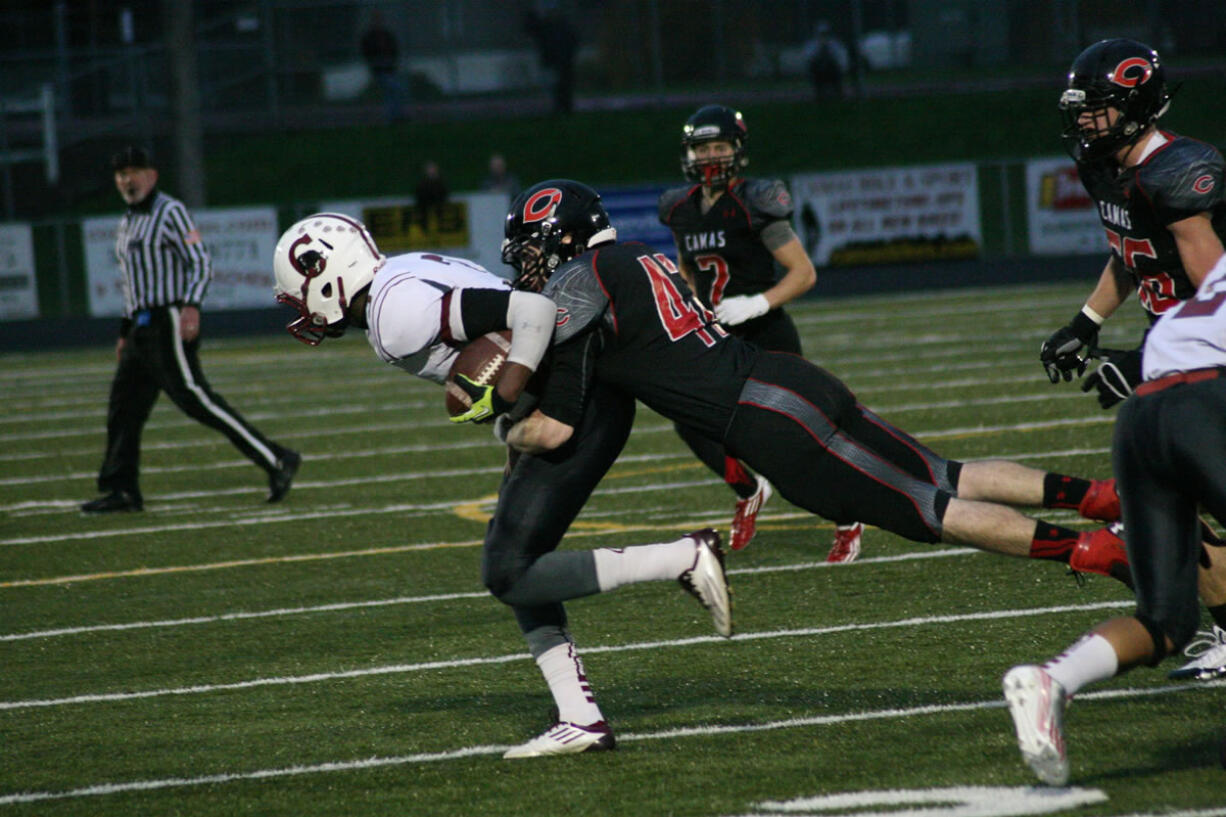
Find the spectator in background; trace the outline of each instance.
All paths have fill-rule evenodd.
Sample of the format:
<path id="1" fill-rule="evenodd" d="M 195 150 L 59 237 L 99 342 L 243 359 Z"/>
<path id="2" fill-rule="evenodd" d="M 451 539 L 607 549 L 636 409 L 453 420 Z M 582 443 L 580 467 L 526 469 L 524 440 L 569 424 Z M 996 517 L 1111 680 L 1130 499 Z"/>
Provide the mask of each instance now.
<path id="1" fill-rule="evenodd" d="M 403 118 L 404 88 L 398 74 L 398 62 L 399 50 L 396 38 L 386 26 L 382 13 L 376 10 L 372 14 L 370 24 L 361 38 L 361 50 L 372 76 L 380 87 L 385 105 L 386 116 L 389 124 Z"/>
<path id="2" fill-rule="evenodd" d="M 541 65 L 553 77 L 553 113 L 567 115 L 573 111 L 574 82 L 574 72 L 578 43 L 577 33 L 555 0 L 547 0 L 543 4 L 545 10 L 541 13 L 530 7 L 525 10 L 525 28 L 537 45 Z"/>
<path id="3" fill-rule="evenodd" d="M 499 153 L 495 153 L 490 156 L 488 174 L 482 185 L 483 190 L 504 193 L 513 198 L 520 192 L 520 184 L 516 175 L 508 171 L 507 165 L 504 156 Z"/>
<path id="4" fill-rule="evenodd" d="M 816 24 L 813 38 L 806 43 L 804 54 L 806 68 L 814 89 L 815 99 L 838 98 L 844 96 L 844 79 L 850 67 L 850 61 L 847 48 L 831 31 L 829 24 L 823 20 Z"/>
<path id="5" fill-rule="evenodd" d="M 449 198 L 449 191 L 438 164 L 431 159 L 423 164 L 421 176 L 415 188 L 415 202 L 420 226 L 424 230 L 430 230 L 432 224 L 435 229 L 440 221 L 442 208 Z"/>

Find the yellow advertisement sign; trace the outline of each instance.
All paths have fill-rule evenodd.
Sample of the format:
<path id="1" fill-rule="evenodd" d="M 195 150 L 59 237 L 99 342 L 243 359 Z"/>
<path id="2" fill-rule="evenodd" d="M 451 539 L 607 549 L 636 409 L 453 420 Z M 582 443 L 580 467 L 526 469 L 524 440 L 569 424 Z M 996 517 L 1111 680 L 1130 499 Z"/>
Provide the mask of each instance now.
<path id="1" fill-rule="evenodd" d="M 467 201 L 449 201 L 433 207 L 421 208 L 415 205 L 364 206 L 361 218 L 382 252 L 389 253 L 445 249 L 470 246 L 470 221 Z"/>

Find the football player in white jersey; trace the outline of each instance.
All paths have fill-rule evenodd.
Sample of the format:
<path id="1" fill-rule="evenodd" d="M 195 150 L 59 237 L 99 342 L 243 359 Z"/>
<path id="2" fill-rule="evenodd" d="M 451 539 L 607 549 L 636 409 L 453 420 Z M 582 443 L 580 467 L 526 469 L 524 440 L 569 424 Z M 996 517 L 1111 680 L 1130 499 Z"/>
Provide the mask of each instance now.
<path id="1" fill-rule="evenodd" d="M 1085 685 L 1107 679 L 1143 663 L 1152 667 L 1190 643 L 1199 624 L 1198 581 L 1206 566 L 1198 508 L 1226 524 L 1226 373 L 1226 258 L 1224 254 L 1203 280 L 1194 296 L 1164 312 L 1148 333 L 1142 352 L 1142 382 L 1122 405 L 1113 435 L 1113 465 L 1122 505 L 1128 554 L 1135 581 L 1137 606 L 1135 614 L 1104 621 L 1045 665 L 1016 665 L 1004 676 L 1003 686 L 1023 757 L 1042 782 L 1064 786 L 1070 776 L 1062 723 L 1066 702 Z M 1208 646 L 1196 660 L 1170 674 L 1174 677 L 1211 678 L 1226 676 L 1226 633 L 1215 627 Z"/>
<path id="2" fill-rule="evenodd" d="M 731 608 L 718 533 L 712 530 L 697 531 L 672 542 L 592 551 L 556 551 L 564 534 L 623 447 L 634 418 L 634 399 L 606 387 L 592 402 L 573 444 L 541 456 L 518 454 L 505 474 L 483 549 L 482 578 L 493 595 L 512 607 L 530 650 L 548 684 L 556 706 L 553 724 L 542 734 L 506 752 L 508 759 L 615 749 L 614 736 L 595 700 L 568 628 L 563 601 L 642 581 L 676 579 L 709 610 L 718 633 L 731 635 Z M 345 215 L 322 213 L 301 220 L 282 235 L 274 254 L 277 300 L 294 308 L 299 316 L 286 328 L 297 338 L 313 346 L 352 327 L 364 328 L 379 359 L 442 385 L 462 345 L 491 331 L 512 330 L 511 347 L 497 382 L 489 386 L 464 385 L 473 400 L 472 409 L 452 420 L 481 422 L 514 413 L 517 399 L 549 348 L 556 319 L 556 306 L 526 277 L 512 284 L 470 261 L 429 253 L 415 253 L 385 258 L 361 223 Z M 541 201 L 540 223 L 547 224 L 558 202 Z M 555 255 L 584 251 L 584 242 L 555 247 Z M 527 396 L 518 410 L 532 403 Z"/>

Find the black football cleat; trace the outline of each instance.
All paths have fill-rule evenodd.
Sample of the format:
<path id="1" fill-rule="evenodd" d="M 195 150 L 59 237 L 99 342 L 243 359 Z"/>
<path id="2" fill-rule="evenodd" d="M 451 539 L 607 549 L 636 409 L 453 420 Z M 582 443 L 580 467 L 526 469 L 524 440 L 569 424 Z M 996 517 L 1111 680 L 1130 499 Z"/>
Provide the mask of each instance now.
<path id="1" fill-rule="evenodd" d="M 80 507 L 81 512 L 89 514 L 96 514 L 120 512 L 134 512 L 143 510 L 143 502 L 141 496 L 134 492 L 122 490 L 115 490 L 105 495 L 84 503 Z"/>
<path id="2" fill-rule="evenodd" d="M 276 503 L 283 499 L 288 493 L 301 462 L 301 455 L 296 452 L 287 450 L 279 459 L 277 469 L 269 473 L 269 490 L 267 502 Z"/>

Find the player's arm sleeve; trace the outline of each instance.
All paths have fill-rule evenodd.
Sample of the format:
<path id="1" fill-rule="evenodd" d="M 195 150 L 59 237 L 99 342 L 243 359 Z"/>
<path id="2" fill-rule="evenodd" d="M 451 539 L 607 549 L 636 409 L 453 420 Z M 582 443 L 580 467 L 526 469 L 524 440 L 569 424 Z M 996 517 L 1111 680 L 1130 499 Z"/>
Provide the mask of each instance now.
<path id="1" fill-rule="evenodd" d="M 767 250 L 773 253 L 794 240 L 799 240 L 790 223 L 784 219 L 767 223 L 763 228 L 760 234 L 761 239 Z"/>
<path id="2" fill-rule="evenodd" d="M 167 228 L 186 268 L 186 279 L 183 297 L 183 305 L 198 305 L 202 303 L 213 275 L 210 255 L 188 210 L 182 203 L 174 202 L 167 209 Z"/>
<path id="3" fill-rule="evenodd" d="M 535 372 L 549 345 L 552 335 L 556 309 L 554 303 L 545 296 L 529 292 L 489 289 L 462 289 L 454 291 L 447 308 L 457 314 L 444 316 L 451 328 L 451 338 L 463 342 L 491 332 L 510 329 L 512 333 L 508 362 L 518 363 Z"/>

